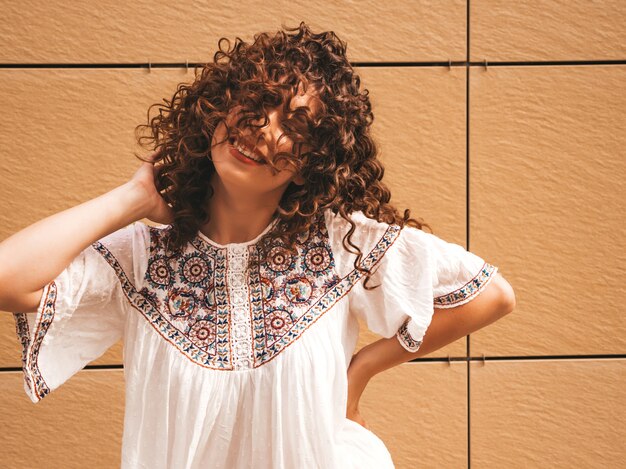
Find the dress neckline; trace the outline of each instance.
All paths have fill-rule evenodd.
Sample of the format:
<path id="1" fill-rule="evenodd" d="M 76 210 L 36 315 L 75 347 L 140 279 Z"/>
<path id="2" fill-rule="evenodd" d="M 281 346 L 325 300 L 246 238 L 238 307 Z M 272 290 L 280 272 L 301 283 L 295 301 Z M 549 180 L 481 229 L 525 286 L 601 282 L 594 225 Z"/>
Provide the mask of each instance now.
<path id="1" fill-rule="evenodd" d="M 278 215 L 274 217 L 262 232 L 254 238 L 248 241 L 236 243 L 232 243 L 222 244 L 218 243 L 211 239 L 206 235 L 199 230 L 198 229 L 197 236 L 201 239 L 211 245 L 218 248 L 224 248 L 243 247 L 255 244 L 259 241 L 261 237 L 270 231 L 277 223 L 279 219 Z"/>

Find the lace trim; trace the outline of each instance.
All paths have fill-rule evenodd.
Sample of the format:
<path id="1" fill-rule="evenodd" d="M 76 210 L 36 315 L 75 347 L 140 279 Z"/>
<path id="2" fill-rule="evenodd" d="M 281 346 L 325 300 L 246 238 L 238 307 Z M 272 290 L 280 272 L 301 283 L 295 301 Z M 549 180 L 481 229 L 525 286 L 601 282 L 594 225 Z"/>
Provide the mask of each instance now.
<path id="1" fill-rule="evenodd" d="M 248 262 L 249 254 L 247 246 L 233 246 L 228 248 L 227 275 L 231 314 L 231 339 L 233 368 L 237 370 L 253 368 L 252 341 L 252 331 L 250 314 L 249 293 L 246 267 Z"/>

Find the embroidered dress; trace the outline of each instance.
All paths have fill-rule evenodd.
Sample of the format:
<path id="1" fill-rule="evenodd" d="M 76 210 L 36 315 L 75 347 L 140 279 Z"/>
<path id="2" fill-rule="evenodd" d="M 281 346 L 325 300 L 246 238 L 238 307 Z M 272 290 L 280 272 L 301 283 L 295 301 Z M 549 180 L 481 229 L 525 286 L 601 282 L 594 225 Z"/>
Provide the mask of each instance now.
<path id="1" fill-rule="evenodd" d="M 347 370 L 358 340 L 358 318 L 362 319 L 370 330 L 384 337 L 394 337 L 408 350 L 418 349 L 436 307 L 449 308 L 468 302 L 481 292 L 494 276 L 498 268 L 463 248 L 419 229 L 379 223 L 355 211 L 351 216 L 356 228 L 351 240 L 363 250 L 362 264 L 376 269 L 368 285 L 381 285 L 372 291 L 363 289 L 363 274 L 354 268 L 355 255 L 341 245 L 350 224 L 329 210 L 321 212 L 312 228 L 298 238 L 297 255 L 290 254 L 280 243 L 272 247 L 268 261 L 247 271 L 247 259 L 258 256 L 257 242 L 279 222 L 276 217 L 259 236 L 249 242 L 220 245 L 199 232 L 177 256 L 167 257 L 164 249 L 171 227 L 167 225 L 151 226 L 138 221 L 105 237 L 82 251 L 58 277 L 45 287 L 37 312 L 14 313 L 18 337 L 21 342 L 25 392 L 36 403 L 117 342 L 123 339 L 126 401 L 121 467 L 158 469 L 237 468 L 376 468 L 394 468 L 393 461 L 383 441 L 376 434 L 346 417 Z"/>

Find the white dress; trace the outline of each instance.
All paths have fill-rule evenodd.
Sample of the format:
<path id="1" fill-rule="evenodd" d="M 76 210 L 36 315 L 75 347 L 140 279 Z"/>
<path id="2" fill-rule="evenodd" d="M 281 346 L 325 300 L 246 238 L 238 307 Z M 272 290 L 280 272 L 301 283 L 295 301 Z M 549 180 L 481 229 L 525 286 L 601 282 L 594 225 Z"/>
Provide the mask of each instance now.
<path id="1" fill-rule="evenodd" d="M 105 237 L 84 250 L 56 279 L 46 286 L 37 312 L 14 313 L 18 337 L 21 342 L 25 393 L 37 403 L 122 338 L 123 342 L 126 402 L 121 467 L 158 469 L 259 468 L 385 469 L 395 467 L 386 446 L 376 434 L 346 417 L 347 369 L 357 344 L 359 316 L 371 331 L 385 337 L 396 337 L 405 349 L 417 351 L 436 307 L 453 307 L 471 300 L 488 284 L 498 269 L 464 248 L 419 229 L 379 223 L 355 211 L 351 216 L 356 228 L 351 240 L 363 250 L 362 264 L 378 268 L 367 286 L 381 285 L 369 292 L 362 287 L 364 276 L 353 267 L 355 256 L 342 246 L 342 238 L 351 225 L 328 210 L 320 214 L 311 231 L 298 237 L 298 256 L 292 256 L 280 245 L 273 246 L 268 262 L 250 271 L 245 270 L 248 257 L 257 255 L 256 243 L 279 221 L 275 218 L 257 238 L 246 243 L 217 244 L 199 232 L 178 256 L 166 258 L 164 248 L 170 225 L 151 226 L 138 221 Z"/>

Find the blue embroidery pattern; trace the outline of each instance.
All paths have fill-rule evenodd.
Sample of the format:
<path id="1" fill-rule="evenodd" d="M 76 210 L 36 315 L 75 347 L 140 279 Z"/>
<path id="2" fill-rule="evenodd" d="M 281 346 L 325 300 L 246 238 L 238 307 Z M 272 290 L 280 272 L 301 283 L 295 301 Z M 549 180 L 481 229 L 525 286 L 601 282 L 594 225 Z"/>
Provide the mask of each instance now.
<path id="1" fill-rule="evenodd" d="M 401 345 L 410 352 L 414 352 L 418 350 L 422 343 L 422 340 L 415 340 L 409 332 L 407 328 L 407 325 L 410 319 L 411 318 L 407 318 L 396 333 L 397 338 L 400 340 Z"/>
<path id="2" fill-rule="evenodd" d="M 113 268 L 129 301 L 163 337 L 197 365 L 218 370 L 233 370 L 232 307 L 229 297 L 228 269 L 237 258 L 229 258 L 228 248 L 214 246 L 198 236 L 191 240 L 178 256 L 168 258 L 165 254 L 165 246 L 171 227 L 159 228 L 149 227 L 151 244 L 148 265 L 141 291 L 134 287 L 113 255 L 105 246 L 96 241 L 93 246 Z M 245 246 L 256 267 L 249 269 L 246 276 L 252 335 L 253 367 L 259 367 L 273 359 L 297 339 L 356 284 L 363 275 L 355 269 L 342 279 L 337 274 L 323 214 L 311 227 L 309 232 L 297 237 L 296 255 L 290 254 L 280 242 L 270 250 L 266 263 L 259 263 L 259 253 L 256 244 Z M 380 261 L 386 251 L 394 242 L 400 230 L 397 225 L 390 225 L 381 239 L 360 263 L 369 269 Z"/>
<path id="3" fill-rule="evenodd" d="M 445 295 L 439 296 L 434 298 L 434 305 L 437 307 L 446 308 L 453 307 L 468 301 L 476 295 L 490 280 L 494 275 L 497 270 L 497 267 L 486 262 L 481 269 L 478 274 L 465 285 L 456 290 Z"/>

